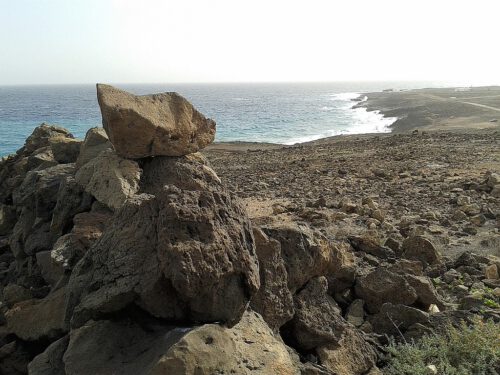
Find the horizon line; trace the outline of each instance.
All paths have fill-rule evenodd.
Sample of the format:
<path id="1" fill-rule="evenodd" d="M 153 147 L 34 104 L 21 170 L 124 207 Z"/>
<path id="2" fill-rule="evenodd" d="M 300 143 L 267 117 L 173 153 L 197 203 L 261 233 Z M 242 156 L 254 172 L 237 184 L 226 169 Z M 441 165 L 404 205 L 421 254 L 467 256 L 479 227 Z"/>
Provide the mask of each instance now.
<path id="1" fill-rule="evenodd" d="M 343 83 L 425 83 L 448 84 L 457 83 L 460 81 L 446 80 L 420 80 L 331 80 L 319 81 L 315 80 L 307 81 L 190 81 L 168 82 L 151 81 L 139 82 L 108 82 L 102 81 L 98 82 L 46 83 L 0 83 L 0 87 L 25 86 L 65 86 L 88 85 L 95 85 L 99 83 L 102 83 L 114 85 L 232 85 L 239 84 L 243 85 L 262 84 L 320 84 Z M 481 83 L 463 85 L 470 87 L 479 87 L 500 86 L 500 82 L 487 84 Z"/>

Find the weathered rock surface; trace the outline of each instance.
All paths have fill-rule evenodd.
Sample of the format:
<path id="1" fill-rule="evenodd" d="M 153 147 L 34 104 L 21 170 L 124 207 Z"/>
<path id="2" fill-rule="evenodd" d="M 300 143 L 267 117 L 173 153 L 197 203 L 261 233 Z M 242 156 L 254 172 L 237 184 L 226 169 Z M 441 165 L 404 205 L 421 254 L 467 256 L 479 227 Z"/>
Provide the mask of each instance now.
<path id="1" fill-rule="evenodd" d="M 300 349 L 309 350 L 322 346 L 330 344 L 337 344 L 348 325 L 346 321 L 342 318 L 341 310 L 335 300 L 327 294 L 328 288 L 328 283 L 326 277 L 317 277 L 308 282 L 305 288 L 294 296 L 295 314 L 293 320 L 286 326 L 291 338 Z"/>
<path id="2" fill-rule="evenodd" d="M 425 265 L 432 265 L 438 263 L 440 260 L 441 255 L 429 239 L 421 236 L 411 236 L 404 241 L 402 245 L 402 256 L 407 259 L 412 259 L 421 261 Z"/>
<path id="3" fill-rule="evenodd" d="M 65 289 L 60 289 L 41 300 L 33 299 L 17 303 L 11 309 L 7 311 L 5 315 L 9 332 L 13 333 L 18 337 L 27 341 L 31 341 L 54 338 L 67 331 L 67 327 L 64 321 L 65 305 Z"/>
<path id="4" fill-rule="evenodd" d="M 78 183 L 83 187 L 85 191 L 94 196 L 97 200 L 113 209 L 118 209 L 123 205 L 126 199 L 133 196 L 139 190 L 139 182 L 141 174 L 141 169 L 135 161 L 124 159 L 118 156 L 111 150 L 105 150 L 80 168 L 76 173 L 75 178 Z"/>
<path id="5" fill-rule="evenodd" d="M 55 341 L 47 347 L 45 351 L 34 358 L 28 365 L 28 371 L 29 375 L 66 375 L 65 367 L 62 359 L 69 342 L 69 338 L 67 335 Z"/>
<path id="6" fill-rule="evenodd" d="M 113 148 L 104 129 L 96 127 L 88 130 L 86 134 L 85 138 L 80 147 L 79 154 L 76 163 L 77 168 L 79 168 L 94 158 L 98 156 L 101 152 Z"/>
<path id="7" fill-rule="evenodd" d="M 153 375 L 174 374 L 184 375 L 241 374 L 284 375 L 297 375 L 301 373 L 297 358 L 293 358 L 290 353 L 280 339 L 275 337 L 272 332 L 259 315 L 250 311 L 245 314 L 237 325 L 230 329 L 224 328 L 218 325 L 206 325 L 189 332 L 162 357 L 152 372 Z"/>
<path id="8" fill-rule="evenodd" d="M 50 147 L 55 160 L 59 163 L 75 163 L 78 157 L 80 150 L 81 140 L 74 139 L 67 137 L 62 136 L 58 137 L 53 137 L 49 139 Z"/>
<path id="9" fill-rule="evenodd" d="M 294 309 L 292 294 L 288 288 L 287 281 L 288 277 L 281 253 L 281 246 L 279 242 L 270 238 L 259 228 L 254 228 L 253 232 L 255 240 L 256 252 L 259 262 L 260 284 L 260 288 L 252 299 L 251 304 L 253 310 L 261 314 L 263 318 L 272 329 L 276 331 L 284 324 L 293 317 Z"/>
<path id="10" fill-rule="evenodd" d="M 140 96 L 136 96 L 108 85 L 97 84 L 97 95 L 103 119 L 103 125 L 118 155 L 123 157 L 135 159 L 151 156 L 181 156 L 196 152 L 213 142 L 215 134 L 215 121 L 206 118 L 199 112 L 185 99 L 177 93 L 166 93 Z"/>
<path id="11" fill-rule="evenodd" d="M 243 210 L 218 181 L 214 172 L 194 157 L 168 158 L 157 157 L 144 164 L 143 190 L 149 192 L 133 196 L 116 212 L 112 222 L 100 238 L 73 270 L 69 284 L 72 295 L 69 301 L 68 312 L 70 317 L 74 307 L 73 323 L 77 326 L 95 316 L 119 310 L 131 303 L 135 303 L 154 316 L 173 320 L 210 322 L 221 321 L 233 324 L 238 321 L 250 299 L 259 288 L 258 264 L 250 224 Z M 173 168 L 177 173 L 167 173 Z"/>
<path id="12" fill-rule="evenodd" d="M 377 358 L 375 351 L 363 338 L 358 332 L 351 329 L 347 329 L 339 340 L 337 344 L 326 345 L 317 350 L 319 358 L 323 366 L 335 374 L 350 375 L 361 375 L 366 373 L 375 366 Z"/>
<path id="13" fill-rule="evenodd" d="M 414 303 L 418 297 L 414 288 L 410 286 L 404 277 L 394 273 L 384 268 L 380 267 L 366 275 L 358 278 L 355 286 L 356 294 L 365 301 L 367 307 L 370 312 L 374 313 L 378 312 L 380 308 L 384 303 L 389 302 L 396 304 L 410 305 Z"/>
<path id="14" fill-rule="evenodd" d="M 321 276 L 327 274 L 332 270 L 333 264 L 333 253 L 332 244 L 328 242 L 325 237 L 307 227 L 300 226 L 295 224 L 284 224 L 270 227 L 262 227 L 268 236 L 280 242 L 282 255 L 288 276 L 288 285 L 291 292 L 293 293 L 306 284 L 311 279 L 316 276 Z"/>

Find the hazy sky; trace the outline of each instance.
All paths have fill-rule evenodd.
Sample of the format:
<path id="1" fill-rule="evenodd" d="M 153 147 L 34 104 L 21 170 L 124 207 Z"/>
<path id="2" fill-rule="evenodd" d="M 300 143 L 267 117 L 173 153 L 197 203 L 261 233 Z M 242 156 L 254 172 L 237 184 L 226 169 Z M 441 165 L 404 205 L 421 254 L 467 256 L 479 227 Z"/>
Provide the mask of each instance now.
<path id="1" fill-rule="evenodd" d="M 317 81 L 374 80 L 427 80 L 457 81 L 473 84 L 500 84 L 500 0 L 492 0 L 247 0 L 0 0 L 0 84 L 128 82 Z"/>

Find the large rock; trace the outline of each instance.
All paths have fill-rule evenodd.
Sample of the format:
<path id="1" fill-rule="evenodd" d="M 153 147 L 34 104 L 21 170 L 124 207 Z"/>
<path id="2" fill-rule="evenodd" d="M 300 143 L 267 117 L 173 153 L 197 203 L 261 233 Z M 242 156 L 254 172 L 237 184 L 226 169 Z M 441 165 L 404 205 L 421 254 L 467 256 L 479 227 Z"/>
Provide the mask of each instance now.
<path id="1" fill-rule="evenodd" d="M 76 163 L 77 168 L 79 168 L 94 158 L 98 156 L 101 152 L 113 148 L 108 138 L 104 129 L 96 127 L 88 130 L 86 134 L 85 138 L 80 147 L 79 154 Z"/>
<path id="2" fill-rule="evenodd" d="M 308 282 L 313 277 L 325 275 L 332 271 L 334 262 L 334 250 L 331 243 L 323 236 L 317 232 L 312 230 L 306 226 L 302 226 L 292 223 L 288 223 L 270 227 L 264 227 L 263 229 L 269 237 L 273 238 L 280 242 L 281 246 L 281 250 L 288 276 L 288 285 L 291 292 L 294 293 Z"/>
<path id="3" fill-rule="evenodd" d="M 253 232 L 255 240 L 256 248 L 259 263 L 260 281 L 260 289 L 252 299 L 251 304 L 253 310 L 261 314 L 265 321 L 273 330 L 277 331 L 285 323 L 293 317 L 294 309 L 292 294 L 288 288 L 287 281 L 287 274 L 281 253 L 281 246 L 279 242 L 273 239 L 268 238 L 264 232 L 259 228 L 254 228 Z"/>
<path id="4" fill-rule="evenodd" d="M 365 374 L 373 368 L 377 360 L 377 356 L 371 345 L 366 342 L 361 334 L 350 327 L 343 334 L 338 343 L 327 345 L 317 349 L 317 351 L 321 364 L 331 371 L 335 374 L 344 375 L 361 375 Z"/>
<path id="5" fill-rule="evenodd" d="M 141 174 L 141 169 L 137 162 L 121 158 L 112 150 L 105 150 L 99 154 L 96 158 L 92 159 L 78 170 L 75 176 L 76 181 L 83 187 L 85 191 L 94 196 L 97 200 L 111 208 L 116 209 L 122 206 L 126 199 L 134 195 L 139 190 L 139 182 Z"/>
<path id="6" fill-rule="evenodd" d="M 50 229 L 57 237 L 68 232 L 73 224 L 73 220 L 74 216 L 82 212 L 89 210 L 93 201 L 93 197 L 88 193 L 84 191 L 83 187 L 77 183 L 73 175 L 69 175 L 64 177 L 61 181 L 57 195 L 57 201 L 53 211 Z"/>
<path id="7" fill-rule="evenodd" d="M 67 137 L 62 136 L 58 137 L 53 137 L 49 139 L 49 143 L 55 160 L 59 163 L 75 163 L 78 157 L 82 141 Z"/>
<path id="8" fill-rule="evenodd" d="M 300 348 L 304 350 L 311 350 L 321 346 L 338 343 L 348 325 L 346 321 L 342 318 L 341 310 L 333 298 L 327 294 L 328 288 L 328 283 L 326 277 L 318 277 L 313 279 L 294 297 L 295 313 L 293 320 L 285 326 L 291 341 Z"/>
<path id="9" fill-rule="evenodd" d="M 411 305 L 416 301 L 418 297 L 415 290 L 407 281 L 404 276 L 391 272 L 385 268 L 379 267 L 366 275 L 359 277 L 356 282 L 355 291 L 358 297 L 364 300 L 369 311 L 373 313 L 378 312 L 380 308 L 384 303 L 389 302 L 395 304 Z"/>
<path id="10" fill-rule="evenodd" d="M 63 356 L 67 348 L 69 341 L 69 336 L 65 336 L 49 345 L 44 352 L 36 356 L 28 365 L 28 371 L 29 375 L 66 375 L 65 368 L 63 361 Z"/>
<path id="11" fill-rule="evenodd" d="M 71 331 L 68 347 L 62 358 L 66 375 L 94 374 L 151 375 L 202 375 L 225 374 L 299 375 L 301 366 L 296 355 L 290 354 L 288 349 L 279 338 L 275 337 L 260 315 L 250 311 L 246 313 L 238 324 L 231 329 L 215 324 L 208 324 L 194 329 L 161 325 L 154 321 L 138 323 L 130 320 L 116 321 L 91 321 L 79 328 Z M 54 362 L 59 363 L 55 356 L 51 356 Z M 36 361 L 41 362 L 37 356 Z"/>
<path id="12" fill-rule="evenodd" d="M 155 375 L 165 375 L 169 374 L 186 375 L 239 374 L 244 375 L 256 374 L 265 375 L 301 375 L 297 358 L 292 357 L 283 342 L 275 336 L 259 315 L 251 311 L 246 313 L 237 325 L 229 329 L 214 324 L 202 326 L 188 333 L 163 356 L 150 374 Z"/>
<path id="13" fill-rule="evenodd" d="M 158 363 L 158 359 L 190 329 L 176 328 L 148 323 L 139 324 L 131 320 L 117 321 L 99 320 L 101 321 L 90 321 L 80 328 L 72 330 L 69 336 L 69 343 L 67 349 L 61 357 L 66 375 L 95 374 L 119 374 L 123 375 L 150 374 L 154 366 Z"/>
<path id="14" fill-rule="evenodd" d="M 430 240 L 422 236 L 411 236 L 406 239 L 405 240 L 402 245 L 403 258 L 421 261 L 424 265 L 424 266 L 436 264 L 440 262 L 441 255 Z"/>
<path id="15" fill-rule="evenodd" d="M 74 164 L 62 164 L 41 170 L 36 170 L 28 172 L 22 183 L 13 193 L 13 203 L 17 208 L 20 213 L 12 234 L 10 238 L 10 245 L 13 252 L 18 259 L 35 254 L 39 251 L 48 250 L 51 248 L 57 237 L 50 229 L 53 212 L 57 204 L 59 189 L 63 181 L 74 173 Z"/>
<path id="16" fill-rule="evenodd" d="M 49 339 L 54 338 L 67 331 L 67 328 L 64 322 L 65 312 L 65 289 L 62 288 L 42 299 L 32 299 L 18 303 L 5 313 L 8 331 L 20 338 L 27 341 L 34 341 L 42 339 Z"/>
<path id="17" fill-rule="evenodd" d="M 73 135 L 67 130 L 61 127 L 55 126 L 44 123 L 39 126 L 35 128 L 33 132 L 27 139 L 22 149 L 18 151 L 18 154 L 22 153 L 27 154 L 31 153 L 40 148 L 50 146 L 50 140 L 54 138 L 73 138 Z"/>
<path id="18" fill-rule="evenodd" d="M 216 127 L 214 121 L 206 118 L 199 112 L 184 98 L 176 93 L 167 93 L 139 96 L 120 90 L 108 85 L 97 84 L 97 97 L 101 110 L 104 128 L 118 155 L 133 159 L 151 156 L 181 156 L 196 152 L 214 141 Z"/>
<path id="19" fill-rule="evenodd" d="M 68 319 L 72 314 L 74 306 L 73 324 L 79 326 L 94 316 L 119 310 L 132 303 L 137 304 L 154 316 L 173 320 L 210 322 L 221 321 L 233 324 L 238 321 L 250 299 L 259 288 L 259 273 L 251 226 L 244 210 L 220 183 L 214 172 L 195 155 L 186 158 L 158 157 L 145 162 L 142 184 L 144 193 L 131 197 L 115 214 L 112 221 L 101 237 L 78 264 L 73 271 L 68 287 L 71 293 L 68 303 Z"/>
<path id="20" fill-rule="evenodd" d="M 399 304 L 385 303 L 382 306 L 378 314 L 371 316 L 370 320 L 374 331 L 380 334 L 384 334 L 391 335 L 398 338 L 410 327 L 415 324 L 420 324 L 429 325 L 429 316 L 427 313 L 416 308 Z"/>

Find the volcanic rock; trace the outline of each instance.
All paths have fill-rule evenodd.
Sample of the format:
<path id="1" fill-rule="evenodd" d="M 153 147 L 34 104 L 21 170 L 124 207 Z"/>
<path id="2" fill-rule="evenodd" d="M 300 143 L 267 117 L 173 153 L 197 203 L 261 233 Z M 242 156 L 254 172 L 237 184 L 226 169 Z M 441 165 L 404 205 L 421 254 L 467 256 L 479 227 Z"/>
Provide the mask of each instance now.
<path id="1" fill-rule="evenodd" d="M 76 172 L 75 179 L 86 191 L 92 195 L 99 201 L 112 209 L 116 209 L 122 206 L 126 199 L 134 195 L 139 190 L 139 182 L 141 174 L 141 170 L 139 166 L 135 161 L 124 159 L 116 155 L 113 150 L 105 150 L 96 157 L 84 165 Z"/>
<path id="2" fill-rule="evenodd" d="M 243 209 L 220 183 L 215 173 L 195 156 L 178 158 L 168 157 L 159 157 L 148 160 L 144 165 L 142 193 L 129 198 L 115 214 L 112 221 L 102 236 L 86 254 L 74 269 L 68 287 L 73 292 L 68 302 L 68 320 L 73 314 L 73 325 L 78 326 L 98 315 L 120 310 L 133 302 L 154 316 L 173 320 L 207 322 L 220 321 L 234 324 L 238 321 L 250 299 L 259 288 L 258 265 L 250 223 Z"/>
<path id="3" fill-rule="evenodd" d="M 358 278 L 356 284 L 355 289 L 357 296 L 365 301 L 368 310 L 373 313 L 378 312 L 380 308 L 384 303 L 389 302 L 396 304 L 412 305 L 418 297 L 414 288 L 409 285 L 404 276 L 391 272 L 384 268 L 380 267 L 366 275 Z"/>
<path id="4" fill-rule="evenodd" d="M 432 265 L 440 262 L 441 255 L 430 240 L 422 236 L 411 236 L 404 241 L 402 245 L 402 256 L 407 259 L 412 259 L 421 261 L 425 265 Z"/>
<path id="5" fill-rule="evenodd" d="M 199 112 L 184 98 L 176 93 L 166 93 L 140 96 L 136 96 L 108 85 L 97 84 L 97 96 L 101 110 L 104 128 L 118 155 L 127 158 L 135 159 L 151 156 L 181 156 L 196 152 L 213 142 L 215 134 L 215 121 L 206 118 Z"/>
<path id="6" fill-rule="evenodd" d="M 109 141 L 108 137 L 104 129 L 99 127 L 95 127 L 88 130 L 86 134 L 85 138 L 80 147 L 79 155 L 77 159 L 76 164 L 77 168 L 79 168 L 94 158 L 98 156 L 101 152 L 112 148 L 112 145 Z"/>
<path id="7" fill-rule="evenodd" d="M 331 270 L 333 266 L 333 253 L 332 244 L 322 235 L 306 226 L 302 226 L 295 224 L 279 224 L 274 226 L 270 226 L 262 227 L 268 236 L 279 241 L 281 245 L 281 251 L 288 276 L 288 285 L 291 292 L 294 293 L 314 277 L 328 274 Z"/>
<path id="8" fill-rule="evenodd" d="M 285 323 L 293 317 L 294 309 L 292 294 L 288 288 L 287 281 L 287 273 L 281 253 L 281 246 L 279 242 L 270 238 L 259 228 L 254 228 L 253 232 L 255 240 L 256 251 L 259 263 L 260 283 L 260 289 L 254 296 L 251 302 L 251 306 L 253 310 L 261 314 L 263 318 L 272 329 L 276 331 Z"/>
<path id="9" fill-rule="evenodd" d="M 294 297 L 295 313 L 293 320 L 286 326 L 292 339 L 302 350 L 310 350 L 322 346 L 330 344 L 337 344 L 348 324 L 342 317 L 340 308 L 332 297 L 327 294 L 328 284 L 326 277 L 318 277 L 313 279 Z"/>

